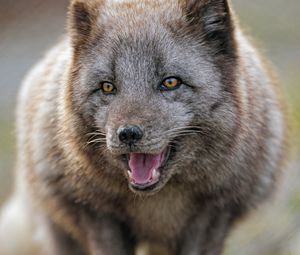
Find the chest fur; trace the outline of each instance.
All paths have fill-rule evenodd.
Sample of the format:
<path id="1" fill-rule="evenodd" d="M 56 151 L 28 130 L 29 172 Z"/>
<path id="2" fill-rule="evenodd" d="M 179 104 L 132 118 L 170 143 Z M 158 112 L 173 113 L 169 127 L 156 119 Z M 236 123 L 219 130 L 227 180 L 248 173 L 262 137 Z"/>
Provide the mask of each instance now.
<path id="1" fill-rule="evenodd" d="M 136 197 L 127 208 L 131 223 L 131 227 L 136 235 L 141 239 L 143 239 L 160 242 L 168 242 L 168 240 L 174 240 L 181 232 L 192 214 L 194 213 L 195 209 L 190 197 L 185 193 L 174 190 L 168 192 L 166 191 L 150 197 Z"/>

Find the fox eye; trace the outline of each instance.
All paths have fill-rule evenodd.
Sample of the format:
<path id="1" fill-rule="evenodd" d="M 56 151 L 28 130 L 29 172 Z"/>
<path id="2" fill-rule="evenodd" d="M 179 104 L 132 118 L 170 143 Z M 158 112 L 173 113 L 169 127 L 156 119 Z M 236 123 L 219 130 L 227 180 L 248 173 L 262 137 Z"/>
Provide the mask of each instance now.
<path id="1" fill-rule="evenodd" d="M 160 90 L 164 91 L 173 90 L 179 88 L 182 84 L 182 82 L 180 78 L 174 77 L 169 77 L 165 79 L 164 79 L 159 88 Z"/>
<path id="2" fill-rule="evenodd" d="M 112 83 L 108 82 L 101 82 L 100 84 L 100 88 L 104 94 L 114 94 L 116 92 L 116 88 Z"/>

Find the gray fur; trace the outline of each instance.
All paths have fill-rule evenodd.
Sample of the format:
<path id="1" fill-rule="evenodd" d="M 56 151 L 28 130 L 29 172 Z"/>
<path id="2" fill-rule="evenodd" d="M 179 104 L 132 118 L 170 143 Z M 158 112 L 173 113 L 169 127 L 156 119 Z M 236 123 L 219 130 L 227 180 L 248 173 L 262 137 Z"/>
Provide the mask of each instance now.
<path id="1" fill-rule="evenodd" d="M 235 21 L 227 1 L 158 0 L 152 1 L 73 1 L 70 13 L 70 35 L 48 55 L 29 77 L 22 89 L 18 113 L 19 155 L 18 168 L 37 215 L 43 215 L 49 239 L 53 244 L 47 254 L 132 255 L 135 246 L 142 241 L 157 243 L 166 247 L 172 255 L 221 255 L 223 243 L 234 223 L 271 194 L 283 160 L 283 147 L 285 138 L 284 121 L 281 104 L 272 80 L 255 49 L 246 40 Z M 128 184 L 127 175 L 128 168 L 123 155 L 131 152 L 160 153 L 169 143 L 176 148 L 163 168 L 160 182 L 150 192 L 136 191 Z M 116 130 L 127 125 L 137 125 L 145 132 L 142 140 L 130 147 L 120 142 Z M 183 84 L 179 89 L 171 91 L 159 91 L 158 87 L 162 80 L 169 76 L 181 77 Z M 116 85 L 117 91 L 116 95 L 104 95 L 98 88 L 100 81 L 109 81 Z"/>

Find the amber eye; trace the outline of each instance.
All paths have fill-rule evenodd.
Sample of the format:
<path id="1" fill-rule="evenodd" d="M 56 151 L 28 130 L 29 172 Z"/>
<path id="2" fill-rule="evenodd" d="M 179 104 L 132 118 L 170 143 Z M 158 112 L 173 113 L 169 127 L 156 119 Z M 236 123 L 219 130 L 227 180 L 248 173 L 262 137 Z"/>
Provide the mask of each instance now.
<path id="1" fill-rule="evenodd" d="M 179 78 L 174 77 L 171 77 L 164 79 L 160 87 L 161 90 L 173 90 L 179 88 L 181 86 L 182 82 Z"/>
<path id="2" fill-rule="evenodd" d="M 101 84 L 100 82 L 100 87 L 104 94 L 111 94 L 115 93 L 116 89 L 114 85 L 112 83 L 108 82 L 102 82 Z"/>

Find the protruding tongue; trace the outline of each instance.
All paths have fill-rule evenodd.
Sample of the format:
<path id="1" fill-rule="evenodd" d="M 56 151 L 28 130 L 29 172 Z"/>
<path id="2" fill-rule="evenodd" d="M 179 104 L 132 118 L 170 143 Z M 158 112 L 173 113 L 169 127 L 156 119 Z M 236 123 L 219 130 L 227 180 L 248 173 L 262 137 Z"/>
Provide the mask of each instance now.
<path id="1" fill-rule="evenodd" d="M 131 153 L 129 156 L 129 166 L 131 170 L 131 176 L 132 180 L 135 184 L 139 184 L 143 185 L 148 183 L 152 181 L 152 177 L 154 172 L 161 166 L 164 160 L 165 156 L 165 151 L 164 151 L 159 154 L 155 155 L 153 154 Z"/>

